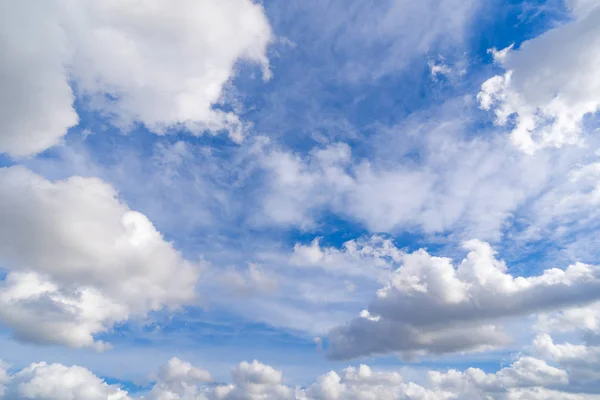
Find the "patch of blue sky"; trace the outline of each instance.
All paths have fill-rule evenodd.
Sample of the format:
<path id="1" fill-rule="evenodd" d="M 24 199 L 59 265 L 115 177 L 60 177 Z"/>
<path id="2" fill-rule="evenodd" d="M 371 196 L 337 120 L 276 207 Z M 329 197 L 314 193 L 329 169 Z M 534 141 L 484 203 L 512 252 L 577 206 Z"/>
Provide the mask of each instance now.
<path id="1" fill-rule="evenodd" d="M 273 2 L 266 2 L 265 7 L 276 32 L 294 44 L 284 42 L 276 45 L 271 60 L 274 77 L 265 84 L 260 79 L 248 78 L 248 74 L 241 74 L 233 82 L 247 108 L 244 118 L 253 122 L 258 132 L 273 136 L 299 151 L 309 151 L 320 137 L 330 141 L 343 140 L 352 145 L 355 140 L 360 144 L 352 149 L 360 154 L 364 150 L 363 141 L 369 138 L 369 128 L 375 124 L 387 126 L 395 125 L 412 113 L 467 93 L 476 93 L 480 84 L 490 76 L 491 57 L 486 50 L 493 47 L 502 48 L 536 36 L 555 23 L 566 12 L 557 5 L 548 6 L 548 11 L 540 11 L 540 1 L 512 1 L 508 8 L 503 2 L 484 2 L 467 30 L 465 42 L 458 46 L 442 46 L 398 61 L 402 67 L 379 76 L 353 80 L 340 75 L 349 64 L 363 62 L 375 65 L 388 57 L 385 46 L 389 44 L 387 39 L 351 37 L 323 23 L 319 24 L 305 17 L 321 13 L 336 21 L 353 18 L 358 19 L 354 6 L 342 7 L 335 0 L 311 5 L 316 9 L 299 15 L 297 9 L 306 10 L 295 2 L 284 7 Z M 440 56 L 451 62 L 466 56 L 469 79 L 461 79 L 450 86 L 431 79 L 427 61 L 431 59 L 435 60 Z"/>

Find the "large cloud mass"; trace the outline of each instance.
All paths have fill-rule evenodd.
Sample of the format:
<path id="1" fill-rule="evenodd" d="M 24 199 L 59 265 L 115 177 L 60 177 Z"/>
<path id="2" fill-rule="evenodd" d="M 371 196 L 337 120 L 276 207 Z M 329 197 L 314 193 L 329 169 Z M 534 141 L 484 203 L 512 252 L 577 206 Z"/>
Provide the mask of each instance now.
<path id="1" fill-rule="evenodd" d="M 179 0 L 175 2 L 162 0 L 142 1 L 135 0 L 117 1 L 28 0 L 16 2 L 7 1 L 0 4 L 0 80 L 0 151 L 17 156 L 26 156 L 40 152 L 58 143 L 69 128 L 77 124 L 79 118 L 73 107 L 75 90 L 92 107 L 106 114 L 119 126 L 127 127 L 136 122 L 142 123 L 155 132 L 163 133 L 170 127 L 177 126 L 198 134 L 206 130 L 215 132 L 226 129 L 234 140 L 241 140 L 244 132 L 243 126 L 234 113 L 215 110 L 211 107 L 221 99 L 223 87 L 234 74 L 235 63 L 242 59 L 260 64 L 266 78 L 270 72 L 265 50 L 273 37 L 262 7 L 249 0 Z"/>
<path id="2" fill-rule="evenodd" d="M 175 308 L 193 301 L 195 294 L 194 286 L 198 276 L 198 266 L 183 259 L 170 243 L 166 242 L 145 215 L 131 210 L 117 198 L 117 194 L 111 186 L 96 178 L 73 177 L 63 181 L 51 182 L 21 167 L 0 168 L 0 184 L 3 189 L 0 195 L 0 265 L 9 271 L 6 277 L 0 284 L 0 320 L 13 329 L 15 336 L 27 341 L 62 343 L 73 347 L 102 346 L 102 342 L 95 342 L 93 335 L 110 330 L 115 323 L 125 321 L 132 315 L 142 316 L 151 311 L 169 307 Z"/>
<path id="3" fill-rule="evenodd" d="M 464 243 L 469 255 L 455 267 L 449 258 L 433 257 L 423 250 L 405 255 L 402 266 L 397 269 L 387 284 L 377 292 L 376 298 L 360 316 L 344 326 L 338 327 L 331 332 L 331 356 L 335 358 L 348 358 L 376 353 L 399 352 L 410 354 L 414 352 L 443 353 L 478 349 L 506 344 L 510 338 L 496 325 L 506 318 L 532 314 L 591 303 L 600 297 L 600 271 L 598 267 L 577 263 L 565 269 L 548 269 L 538 276 L 524 277 L 512 277 L 504 262 L 497 259 L 491 245 L 475 240 Z"/>
<path id="4" fill-rule="evenodd" d="M 600 79 L 597 72 L 600 67 L 600 7 L 596 1 L 573 1 L 568 2 L 573 12 L 573 21 L 543 34 L 522 44 L 518 50 L 507 49 L 495 53 L 495 58 L 506 70 L 506 74 L 496 76 L 485 82 L 478 97 L 482 108 L 495 111 L 497 124 L 504 125 L 509 124 L 511 115 L 515 117 L 512 139 L 514 144 L 527 153 L 532 153 L 543 147 L 558 147 L 579 142 L 584 116 L 600 111 Z"/>

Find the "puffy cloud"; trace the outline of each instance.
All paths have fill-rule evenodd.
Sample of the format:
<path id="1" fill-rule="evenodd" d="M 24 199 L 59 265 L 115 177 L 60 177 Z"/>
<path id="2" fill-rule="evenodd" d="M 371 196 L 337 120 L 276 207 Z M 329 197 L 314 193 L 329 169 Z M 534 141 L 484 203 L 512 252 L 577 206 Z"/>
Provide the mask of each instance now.
<path id="1" fill-rule="evenodd" d="M 599 300 L 600 268 L 576 262 L 564 270 L 554 268 L 544 271 L 542 275 L 527 277 L 513 277 L 504 262 L 497 259 L 491 245 L 475 240 L 464 243 L 470 253 L 454 268 L 450 259 L 431 256 L 424 249 L 404 256 L 402 266 L 395 271 L 388 284 L 378 291 L 376 298 L 362 315 L 343 326 L 335 328 L 330 334 L 330 355 L 335 358 L 348 358 L 376 353 L 401 352 L 410 355 L 415 352 L 443 353 L 479 349 L 506 344 L 508 338 L 504 332 L 493 324 L 507 317 L 523 316 L 586 304 Z"/>
<path id="2" fill-rule="evenodd" d="M 0 314 L 0 321 L 12 329 L 15 337 L 20 340 L 41 343 L 59 343 L 74 347 L 85 347 L 92 346 L 101 351 L 107 347 L 106 343 L 94 340 L 93 334 L 107 331 L 117 322 L 125 321 L 129 316 L 127 305 L 122 304 L 91 287 L 78 287 L 71 289 L 63 289 L 46 277 L 35 272 L 19 273 L 9 273 L 0 287 L 0 303 L 2 307 Z"/>
<path id="3" fill-rule="evenodd" d="M 572 383 L 580 388 L 600 388 L 600 347 L 591 345 L 566 343 L 556 344 L 549 334 L 542 334 L 535 338 L 533 345 L 534 351 L 541 357 L 553 361 L 569 371 Z"/>
<path id="4" fill-rule="evenodd" d="M 513 143 L 527 153 L 532 153 L 543 147 L 560 147 L 566 144 L 573 144 L 579 142 L 584 116 L 600 111 L 600 81 L 596 72 L 600 66 L 600 29 L 597 22 L 600 17 L 600 9 L 596 1 L 568 1 L 573 11 L 573 20 L 522 44 L 518 50 L 508 48 L 500 52 L 494 52 L 495 59 L 507 72 L 503 75 L 495 76 L 484 83 L 478 96 L 482 109 L 494 110 L 498 125 L 508 125 L 511 117 L 515 116 L 514 127 L 511 135 Z"/>
<path id="5" fill-rule="evenodd" d="M 299 399 L 332 400 L 345 399 L 364 400 L 379 399 L 383 400 L 402 399 L 440 399 L 434 392 L 412 382 L 405 383 L 401 375 L 396 372 L 376 372 L 366 365 L 361 365 L 357 368 L 348 367 L 339 374 L 333 371 L 319 377 L 316 382 L 299 395 Z"/>
<path id="6" fill-rule="evenodd" d="M 28 5 L 24 2 L 3 2 L 0 6 L 0 51 L 3 55 L 0 61 L 1 70 L 0 85 L 2 89 L 0 96 L 0 152 L 6 152 L 18 156 L 22 156 L 37 153 L 58 143 L 67 130 L 78 123 L 78 116 L 73 107 L 74 95 L 70 86 L 64 62 L 70 55 L 71 51 L 68 40 L 59 25 L 55 23 L 60 15 L 54 6 L 55 2 L 37 1 Z"/>
<path id="7" fill-rule="evenodd" d="M 107 115 L 119 126 L 127 127 L 138 121 L 157 133 L 165 133 L 170 127 L 180 127 L 198 135 L 207 130 L 214 133 L 227 129 L 233 140 L 240 141 L 244 133 L 244 127 L 235 113 L 216 110 L 212 107 L 222 98 L 224 85 L 235 75 L 235 64 L 239 59 L 261 64 L 265 78 L 270 75 L 266 49 L 273 37 L 262 6 L 249 0 L 181 0 L 176 3 L 163 0 L 143 1 L 89 1 L 55 0 L 50 1 L 28 0 L 3 4 L 0 31 L 2 59 L 2 93 L 0 108 L 0 150 L 19 157 L 34 154 L 58 143 L 70 127 L 77 124 L 78 118 L 73 106 L 74 90 L 92 107 Z"/>
<path id="8" fill-rule="evenodd" d="M 115 385 L 109 385 L 85 368 L 43 363 L 33 364 L 12 375 L 7 375 L 7 394 L 11 400 L 33 399 L 46 400 L 59 399 L 88 400 L 104 399 L 115 400 L 143 399 L 162 400 L 323 400 L 390 400 L 403 399 L 426 400 L 463 399 L 599 399 L 597 392 L 590 386 L 585 393 L 571 383 L 571 372 L 550 365 L 539 359 L 523 356 L 495 373 L 488 373 L 476 368 L 469 368 L 464 371 L 453 370 L 443 371 L 419 371 L 421 384 L 405 380 L 400 373 L 392 371 L 375 371 L 368 366 L 348 367 L 340 372 L 331 371 L 316 378 L 314 383 L 305 388 L 283 384 L 283 373 L 257 361 L 241 363 L 232 370 L 233 384 L 207 384 L 211 374 L 174 358 L 160 370 L 156 384 L 149 393 L 136 396 L 129 394 Z"/>
<path id="9" fill-rule="evenodd" d="M 60 364 L 35 363 L 12 375 L 6 374 L 7 389 L 3 398 L 14 400 L 129 400 L 133 399 L 164 400 L 243 400 L 295 399 L 295 389 L 282 384 L 282 372 L 256 361 L 241 363 L 232 370 L 233 383 L 228 385 L 206 384 L 214 380 L 208 371 L 200 369 L 187 362 L 174 358 L 159 369 L 156 382 L 149 393 L 138 396 L 131 395 L 116 385 L 109 385 L 86 368 L 75 366 L 70 367 Z"/>
<path id="10" fill-rule="evenodd" d="M 479 368 L 470 368 L 463 372 L 452 370 L 446 372 L 430 371 L 429 376 L 430 382 L 437 393 L 449 393 L 448 398 L 473 399 L 552 399 L 589 398 L 585 395 L 575 395 L 569 394 L 569 376 L 567 371 L 551 366 L 542 360 L 530 357 L 521 357 L 512 364 L 495 373 L 487 374 Z"/>
<path id="11" fill-rule="evenodd" d="M 195 399 L 199 392 L 198 385 L 207 382 L 211 382 L 213 378 L 210 372 L 198 368 L 185 361 L 173 357 L 169 362 L 159 369 L 157 382 L 154 386 L 149 397 L 156 400 L 183 399 Z"/>
<path id="12" fill-rule="evenodd" d="M 70 367 L 59 364 L 47 364 L 42 362 L 32 364 L 10 377 L 10 381 L 5 396 L 8 399 L 23 400 L 27 399 L 36 400 L 131 400 L 128 394 L 115 385 L 109 385 L 85 368 L 77 366 Z"/>
<path id="13" fill-rule="evenodd" d="M 246 399 L 250 400 L 267 399 L 328 400 L 418 399 L 423 400 L 462 399 L 594 399 L 599 397 L 588 390 L 588 394 L 579 394 L 577 387 L 571 386 L 570 375 L 566 370 L 549 365 L 545 361 L 532 357 L 524 356 L 517 359 L 510 365 L 494 373 L 488 373 L 476 368 L 470 368 L 462 372 L 457 370 L 420 372 L 422 383 L 406 381 L 400 373 L 394 372 L 375 371 L 366 365 L 346 368 L 339 373 L 331 371 L 316 378 L 314 383 L 305 388 L 300 388 L 282 384 L 282 373 L 257 361 L 251 363 L 243 362 L 233 370 L 234 384 L 206 387 L 201 392 L 209 399 Z M 201 394 L 197 399 L 204 399 Z"/>
<path id="14" fill-rule="evenodd" d="M 104 347 L 104 343 L 94 340 L 94 334 L 109 331 L 115 323 L 167 307 L 174 308 L 191 303 L 194 299 L 199 266 L 186 261 L 159 233 L 145 215 L 131 210 L 119 200 L 113 188 L 99 179 L 75 177 L 62 181 L 51 182 L 21 167 L 0 168 L 0 183 L 4 189 L 0 195 L 0 263 L 9 272 L 0 285 L 0 320 L 13 330 L 16 337 L 26 341 L 59 343 L 74 347 L 95 346 L 100 349 Z"/>
<path id="15" fill-rule="evenodd" d="M 294 390 L 282 383 L 283 377 L 282 372 L 255 360 L 250 363 L 245 361 L 239 364 L 233 371 L 234 385 L 215 387 L 214 394 L 215 399 L 240 400 L 245 399 L 249 400 L 270 399 L 290 399 L 294 398 Z"/>

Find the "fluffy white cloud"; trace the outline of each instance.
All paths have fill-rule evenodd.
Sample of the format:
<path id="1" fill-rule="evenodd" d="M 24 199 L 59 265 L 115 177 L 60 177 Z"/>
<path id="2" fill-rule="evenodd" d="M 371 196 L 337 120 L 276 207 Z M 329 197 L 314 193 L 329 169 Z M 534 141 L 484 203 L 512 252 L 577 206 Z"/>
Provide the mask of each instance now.
<path id="1" fill-rule="evenodd" d="M 550 335 L 546 334 L 541 334 L 534 341 L 533 347 L 535 352 L 541 357 L 559 364 L 562 367 L 569 371 L 573 384 L 581 388 L 600 389 L 600 347 L 592 345 L 566 343 L 556 344 Z"/>
<path id="2" fill-rule="evenodd" d="M 234 384 L 230 385 L 216 387 L 212 394 L 212 398 L 216 399 L 231 400 L 290 399 L 294 399 L 294 390 L 282 383 L 283 376 L 282 372 L 255 360 L 251 363 L 245 362 L 240 363 L 233 371 Z"/>
<path id="3" fill-rule="evenodd" d="M 284 384 L 282 372 L 257 361 L 241 363 L 232 370 L 233 382 L 229 384 L 206 384 L 211 378 L 209 373 L 180 360 L 173 359 L 161 369 L 156 383 L 149 393 L 139 396 L 129 394 L 115 385 L 109 385 L 85 368 L 75 366 L 69 367 L 59 364 L 37 363 L 6 377 L 7 389 L 5 398 L 13 400 L 52 400 L 56 399 L 89 400 L 103 399 L 116 400 L 142 399 L 163 400 L 384 400 L 410 399 L 417 400 L 472 399 L 495 399 L 499 400 L 518 399 L 599 399 L 598 391 L 592 386 L 583 391 L 571 382 L 571 372 L 549 365 L 543 360 L 527 356 L 523 356 L 495 373 L 488 373 L 476 368 L 470 368 L 464 371 L 452 370 L 445 371 L 425 370 L 415 371 L 420 377 L 421 384 L 405 380 L 399 372 L 376 371 L 365 365 L 346 368 L 339 373 L 331 371 L 316 378 L 314 383 L 305 388 Z M 163 371 L 177 371 L 165 377 Z"/>
<path id="4" fill-rule="evenodd" d="M 435 386 L 452 391 L 457 391 L 465 394 L 469 393 L 471 398 L 485 398 L 485 392 L 502 392 L 512 388 L 529 387 L 564 386 L 569 381 L 567 372 L 549 365 L 543 361 L 529 357 L 524 357 L 519 359 L 510 366 L 502 369 L 495 374 L 486 374 L 481 369 L 470 368 L 463 372 L 452 370 L 446 373 L 430 372 L 429 376 Z"/>
<path id="5" fill-rule="evenodd" d="M 189 363 L 173 357 L 168 363 L 160 368 L 157 381 L 152 390 L 148 398 L 155 400 L 186 399 L 194 399 L 199 393 L 198 385 L 208 382 L 212 382 L 213 378 L 210 372 L 195 367 Z"/>
<path id="6" fill-rule="evenodd" d="M 213 379 L 209 372 L 195 367 L 187 362 L 174 358 L 159 369 L 156 382 L 149 393 L 138 396 L 131 395 L 116 385 L 109 385 L 86 368 L 78 366 L 67 366 L 60 364 L 35 363 L 11 375 L 5 374 L 6 391 L 0 399 L 13 400 L 128 400 L 134 399 L 163 400 L 267 400 L 294 399 L 296 389 L 282 384 L 282 372 L 256 361 L 241 363 L 232 370 L 233 384 L 208 385 Z"/>
<path id="7" fill-rule="evenodd" d="M 298 399 L 333 400 L 343 399 L 364 400 L 379 399 L 383 400 L 402 399 L 440 399 L 434 392 L 412 382 L 405 382 L 400 374 L 395 372 L 376 372 L 366 365 L 360 365 L 359 368 L 350 367 L 346 368 L 339 374 L 333 371 L 317 378 L 316 382 L 299 395 Z"/>
<path id="8" fill-rule="evenodd" d="M 58 143 L 67 130 L 78 123 L 78 117 L 72 106 L 74 97 L 63 61 L 71 55 L 69 43 L 63 31 L 55 22 L 60 17 L 52 1 L 30 2 L 2 2 L 0 6 L 0 52 L 2 56 L 0 60 L 0 85 L 2 89 L 0 93 L 0 152 L 6 152 L 18 156 L 28 155 L 39 152 Z"/>
<path id="9" fill-rule="evenodd" d="M 127 127 L 138 121 L 157 133 L 164 133 L 171 127 L 183 128 L 197 134 L 227 130 L 233 140 L 240 141 L 244 133 L 244 127 L 235 113 L 215 110 L 211 107 L 222 99 L 223 86 L 235 75 L 235 64 L 239 59 L 261 64 L 265 78 L 270 76 L 266 51 L 272 34 L 262 6 L 249 0 L 180 0 L 175 3 L 163 0 L 143 1 L 132 0 L 120 1 L 27 0 L 22 2 L 4 2 L 1 7 L 0 50 L 2 54 L 2 94 L 0 98 L 0 150 L 19 157 L 34 154 L 58 143 L 69 128 L 77 124 L 78 118 L 73 106 L 73 89 L 92 107 L 109 116 L 117 126 Z"/>
<path id="10" fill-rule="evenodd" d="M 0 168 L 0 180 L 3 190 L 0 194 L 0 265 L 9 272 L 0 285 L 0 320 L 13 330 L 16 337 L 27 341 L 60 343 L 74 347 L 95 346 L 101 349 L 105 344 L 94 341 L 94 334 L 109 331 L 115 323 L 167 307 L 174 308 L 193 302 L 199 266 L 184 260 L 169 242 L 165 241 L 145 215 L 131 210 L 119 200 L 113 188 L 99 179 L 76 177 L 63 181 L 51 182 L 21 167 Z"/>
<path id="11" fill-rule="evenodd" d="M 515 145 L 530 154 L 543 147 L 560 147 L 566 144 L 573 144 L 579 141 L 583 120 L 586 115 L 600 110 L 600 82 L 597 71 L 600 66 L 600 28 L 597 22 L 600 17 L 600 8 L 597 1 L 590 1 L 568 1 L 573 11 L 573 20 L 522 44 L 517 51 L 510 48 L 494 53 L 496 61 L 504 67 L 507 73 L 492 78 L 484 83 L 478 96 L 482 108 L 488 110 L 494 109 L 498 125 L 507 125 L 511 116 L 515 116 L 515 124 L 512 130 L 512 139 Z"/>
<path id="12" fill-rule="evenodd" d="M 4 398 L 8 399 L 21 400 L 29 399 L 34 400 L 131 400 L 128 394 L 115 385 L 108 385 L 86 368 L 75 366 L 70 367 L 59 364 L 47 364 L 43 362 L 33 364 L 11 376 Z"/>
<path id="13" fill-rule="evenodd" d="M 503 330 L 494 325 L 506 317 L 522 316 L 586 304 L 599 300 L 600 268 L 576 262 L 564 270 L 552 269 L 544 271 L 542 275 L 527 277 L 512 277 L 503 261 L 496 259 L 494 250 L 488 244 L 475 240 L 464 243 L 469 255 L 454 268 L 451 259 L 431 256 L 424 249 L 404 256 L 402 266 L 396 270 L 388 284 L 377 292 L 377 296 L 362 315 L 343 326 L 338 327 L 330 333 L 331 347 L 331 356 L 335 358 L 348 358 L 376 353 L 401 352 L 409 355 L 415 352 L 442 353 L 478 349 L 506 344 L 508 339 Z"/>

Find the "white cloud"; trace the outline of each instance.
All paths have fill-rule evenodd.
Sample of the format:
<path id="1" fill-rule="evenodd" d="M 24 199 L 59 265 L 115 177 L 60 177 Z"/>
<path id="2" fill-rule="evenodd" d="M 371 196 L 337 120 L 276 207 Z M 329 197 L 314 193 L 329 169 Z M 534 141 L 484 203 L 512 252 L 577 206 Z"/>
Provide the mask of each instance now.
<path id="1" fill-rule="evenodd" d="M 433 60 L 429 60 L 428 62 L 428 66 L 430 70 L 430 75 L 433 80 L 437 80 L 438 79 L 438 75 L 449 75 L 453 72 L 452 68 L 442 62 L 438 63 L 437 63 Z"/>
<path id="2" fill-rule="evenodd" d="M 449 258 L 433 257 L 423 250 L 406 255 L 401 266 L 392 276 L 389 283 L 377 292 L 376 299 L 370 303 L 367 313 L 343 326 L 335 328 L 330 334 L 330 355 L 335 358 L 350 358 L 365 355 L 398 352 L 410 355 L 421 352 L 442 353 L 479 349 L 507 344 L 508 338 L 502 329 L 495 325 L 502 322 L 504 318 L 527 315 L 588 304 L 598 300 L 600 281 L 600 268 L 576 262 L 564 270 L 554 268 L 545 270 L 542 275 L 527 277 L 512 277 L 503 261 L 496 259 L 495 253 L 488 244 L 475 240 L 464 243 L 469 254 L 455 268 Z"/>
<path id="3" fill-rule="evenodd" d="M 22 156 L 37 153 L 58 143 L 66 133 L 67 129 L 78 123 L 78 117 L 72 106 L 74 99 L 64 62 L 72 53 L 65 34 L 55 22 L 59 15 L 52 2 L 39 1 L 25 7 L 26 2 L 3 2 L 0 6 L 0 68 L 2 72 L 0 79 L 0 152 L 6 152 L 18 156 Z"/>
<path id="4" fill-rule="evenodd" d="M 569 384 L 569 374 L 564 370 L 552 366 L 541 360 L 530 357 L 521 357 L 509 366 L 495 373 L 487 373 L 477 368 L 470 368 L 463 372 L 452 370 L 445 372 L 429 371 L 429 378 L 437 393 L 449 393 L 447 398 L 474 399 L 579 399 L 598 398 L 593 395 L 581 395 L 568 393 L 570 389 Z"/>
<path id="5" fill-rule="evenodd" d="M 518 207 L 541 190 L 547 181 L 550 169 L 550 159 L 544 155 L 525 159 L 503 140 L 473 140 L 462 137 L 466 122 L 459 119 L 426 124 L 417 118 L 416 126 L 396 126 L 388 132 L 379 132 L 376 141 L 385 144 L 384 154 L 376 154 L 364 159 L 354 156 L 348 144 L 338 143 L 314 149 L 305 156 L 262 146 L 259 155 L 260 165 L 267 174 L 266 186 L 261 203 L 262 211 L 255 219 L 264 224 L 293 225 L 308 230 L 317 227 L 319 218 L 326 210 L 349 220 L 359 222 L 371 232 L 422 231 L 426 233 L 436 233 L 454 230 L 460 234 L 467 232 L 470 236 L 497 240 L 507 220 Z M 419 152 L 419 162 L 414 162 L 403 157 L 410 151 Z M 406 143 L 414 140 L 419 143 Z"/>
<path id="6" fill-rule="evenodd" d="M 171 358 L 167 364 L 162 366 L 159 370 L 157 382 L 153 387 L 151 392 L 149 398 L 155 400 L 184 399 L 195 399 L 199 392 L 198 385 L 213 381 L 213 378 L 210 372 L 198 368 L 185 361 L 175 358 Z"/>
<path id="7" fill-rule="evenodd" d="M 597 0 L 566 0 L 567 5 L 571 8 L 573 15 L 578 18 L 584 17 L 588 15 L 598 4 Z"/>
<path id="8" fill-rule="evenodd" d="M 548 234 L 558 237 L 571 233 L 579 229 L 585 229 L 593 226 L 598 216 L 598 204 L 600 204 L 600 164 L 595 156 L 589 163 L 580 163 L 565 172 L 566 178 L 563 176 L 547 189 L 542 195 L 535 199 L 533 206 L 528 210 L 527 215 L 531 222 L 530 231 L 550 228 L 561 227 Z M 569 229 L 563 228 L 569 225 Z"/>
<path id="9" fill-rule="evenodd" d="M 573 10 L 573 20 L 522 44 L 517 51 L 509 48 L 495 54 L 496 61 L 506 70 L 506 74 L 493 77 L 484 83 L 478 96 L 482 108 L 494 111 L 498 125 L 507 125 L 512 114 L 516 117 L 515 125 L 512 129 L 511 137 L 514 144 L 527 153 L 532 153 L 541 148 L 548 147 L 560 147 L 566 144 L 579 143 L 583 120 L 586 115 L 600 110 L 600 81 L 596 72 L 600 66 L 600 29 L 597 22 L 600 17 L 600 9 L 597 2 L 593 1 L 568 1 Z"/>
<path id="10" fill-rule="evenodd" d="M 464 54 L 463 57 L 452 62 L 441 56 L 436 59 L 430 59 L 427 63 L 432 81 L 437 82 L 443 77 L 451 82 L 455 81 L 462 76 L 466 75 L 468 67 L 468 61 Z"/>
<path id="11" fill-rule="evenodd" d="M 247 60 L 261 65 L 265 78 L 270 75 L 266 49 L 273 37 L 262 6 L 249 0 L 180 0 L 175 4 L 166 0 L 110 2 L 59 0 L 45 1 L 29 0 L 23 2 L 7 2 L 2 5 L 1 52 L 7 56 L 2 58 L 2 79 L 0 151 L 17 156 L 31 155 L 57 144 L 69 128 L 77 124 L 77 115 L 73 107 L 74 98 L 70 82 L 82 99 L 89 98 L 89 105 L 108 115 L 117 126 L 125 127 L 140 122 L 156 133 L 163 133 L 172 127 L 184 128 L 195 134 L 228 130 L 231 138 L 237 142 L 244 136 L 244 125 L 234 113 L 219 111 L 211 107 L 221 100 L 223 87 L 235 74 L 235 65 L 238 60 Z"/>
<path id="12" fill-rule="evenodd" d="M 329 400 L 375 400 L 418 399 L 423 400 L 466 399 L 598 399 L 594 392 L 587 394 L 578 394 L 577 387 L 571 386 L 570 375 L 566 370 L 551 366 L 542 360 L 528 356 L 524 356 L 517 359 L 510 365 L 494 373 L 487 373 L 477 368 L 470 368 L 464 371 L 450 370 L 443 372 L 433 370 L 427 371 L 420 370 L 417 374 L 423 375 L 420 384 L 405 380 L 401 373 L 390 371 L 376 371 L 366 365 L 345 368 L 339 373 L 331 371 L 316 378 L 314 383 L 305 388 L 283 384 L 283 376 L 281 372 L 257 361 L 251 363 L 243 362 L 233 370 L 234 384 L 203 388 L 205 398 L 226 400 L 245 399 L 251 400 L 266 399 Z M 197 399 L 205 399 L 201 395 Z"/>
<path id="13" fill-rule="evenodd" d="M 245 361 L 239 364 L 233 371 L 234 384 L 215 388 L 213 395 L 215 399 L 232 400 L 240 400 L 245 399 L 249 400 L 270 399 L 293 399 L 293 390 L 282 383 L 283 377 L 282 372 L 255 360 L 250 363 Z"/>
<path id="14" fill-rule="evenodd" d="M 591 345 L 566 343 L 556 344 L 550 335 L 546 334 L 542 334 L 535 338 L 533 345 L 534 351 L 541 357 L 556 363 L 568 370 L 572 381 L 581 388 L 593 388 L 600 389 L 600 347 Z"/>
<path id="15" fill-rule="evenodd" d="M 109 385 L 85 368 L 75 366 L 69 367 L 59 364 L 37 363 L 7 377 L 7 392 L 12 400 L 52 400 L 56 399 L 89 400 L 103 399 L 116 400 L 142 399 L 165 400 L 340 400 L 394 400 L 398 399 L 429 400 L 460 399 L 495 399 L 499 400 L 518 399 L 600 399 L 594 387 L 587 387 L 586 394 L 571 381 L 572 372 L 549 365 L 544 360 L 522 355 L 510 365 L 494 373 L 487 373 L 477 368 L 469 368 L 465 371 L 451 370 L 446 371 L 424 370 L 414 370 L 419 377 L 420 384 L 405 379 L 401 373 L 393 371 L 376 371 L 366 365 L 345 368 L 340 372 L 331 371 L 316 378 L 314 383 L 304 388 L 284 383 L 283 372 L 257 361 L 241 363 L 232 370 L 233 383 L 229 384 L 207 384 L 211 377 L 209 373 L 180 360 L 172 359 L 161 371 L 167 369 L 181 371 L 183 365 L 184 373 L 171 374 L 166 378 L 161 374 L 150 392 L 146 395 L 136 396 L 129 394 L 115 385 Z"/>
<path id="16" fill-rule="evenodd" d="M 383 400 L 402 399 L 440 399 L 435 393 L 412 382 L 405 383 L 403 377 L 397 372 L 376 372 L 366 365 L 360 365 L 359 368 L 350 367 L 346 368 L 339 374 L 333 371 L 321 376 L 303 393 L 297 397 L 301 399 L 330 400 L 347 399 L 362 400 L 379 399 Z"/>
<path id="17" fill-rule="evenodd" d="M 231 290 L 236 294 L 242 295 L 246 294 L 250 294 L 254 292 L 267 292 L 275 290 L 278 284 L 277 279 L 259 265 L 254 263 L 249 263 L 247 269 L 240 271 L 233 269 L 228 270 L 221 275 L 219 279 L 223 286 Z"/>
<path id="18" fill-rule="evenodd" d="M 131 210 L 117 198 L 117 194 L 111 186 L 96 178 L 73 177 L 63 181 L 51 182 L 21 167 L 0 168 L 0 183 L 4 189 L 0 195 L 0 263 L 9 273 L 0 285 L 0 320 L 13 330 L 16 337 L 27 341 L 59 343 L 74 347 L 94 346 L 100 349 L 105 345 L 94 340 L 94 334 L 109 331 L 115 323 L 167 307 L 176 308 L 194 301 L 199 266 L 184 260 L 171 244 L 165 241 L 145 215 Z"/>
<path id="19" fill-rule="evenodd" d="M 543 332 L 570 332 L 575 330 L 579 330 L 587 332 L 600 334 L 600 302 L 596 302 L 584 307 L 572 307 L 561 310 L 555 312 L 545 313 L 538 315 L 537 329 Z"/>
<path id="20" fill-rule="evenodd" d="M 33 364 L 11 376 L 5 396 L 6 399 L 23 400 L 27 399 L 36 400 L 131 400 L 128 394 L 115 385 L 109 385 L 85 368 L 77 366 L 70 367 L 59 364 L 48 364 L 42 362 Z"/>
<path id="21" fill-rule="evenodd" d="M 396 263 L 400 262 L 404 253 L 394 245 L 393 241 L 379 236 L 375 236 L 365 239 L 351 240 L 344 243 L 341 250 L 333 247 L 325 248 L 320 247 L 319 238 L 314 239 L 309 245 L 295 244 L 290 260 L 291 265 L 301 268 L 315 268 L 322 269 L 330 274 L 344 276 L 356 276 L 365 279 L 375 279 L 388 278 L 390 273 L 395 267 Z"/>
<path id="22" fill-rule="evenodd" d="M 551 366 L 541 360 L 529 357 L 522 357 L 516 361 L 510 366 L 502 369 L 496 373 L 492 374 L 486 374 L 482 370 L 474 368 L 469 368 L 463 373 L 453 370 L 446 373 L 430 372 L 430 378 L 438 387 L 453 390 L 457 389 L 461 392 L 478 392 L 479 396 L 484 396 L 484 392 L 500 392 L 505 391 L 510 388 L 529 387 L 541 387 L 557 385 L 566 385 L 568 382 L 568 375 L 566 371 Z M 472 398 L 480 398 L 476 396 L 473 393 Z"/>

